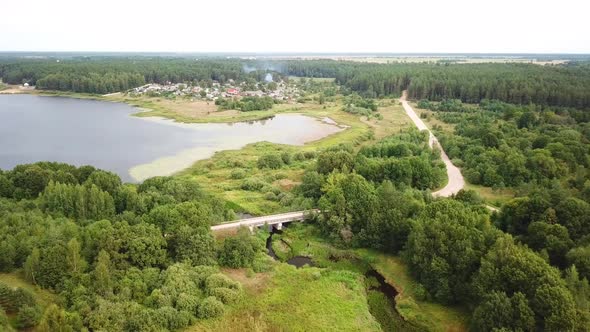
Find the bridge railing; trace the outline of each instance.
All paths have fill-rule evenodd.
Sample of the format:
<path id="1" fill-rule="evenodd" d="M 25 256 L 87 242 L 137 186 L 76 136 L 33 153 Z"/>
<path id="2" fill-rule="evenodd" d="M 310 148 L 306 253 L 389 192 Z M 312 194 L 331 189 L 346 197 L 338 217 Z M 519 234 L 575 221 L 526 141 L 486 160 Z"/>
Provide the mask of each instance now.
<path id="1" fill-rule="evenodd" d="M 297 221 L 301 221 L 307 218 L 311 214 L 315 213 L 319 213 L 319 210 L 313 210 L 299 211 L 273 215 L 257 217 L 242 219 L 232 222 L 220 224 L 212 226 L 212 230 L 228 229 L 243 226 L 252 227 L 256 227 L 261 226 L 266 224 L 271 225 L 288 222 Z"/>

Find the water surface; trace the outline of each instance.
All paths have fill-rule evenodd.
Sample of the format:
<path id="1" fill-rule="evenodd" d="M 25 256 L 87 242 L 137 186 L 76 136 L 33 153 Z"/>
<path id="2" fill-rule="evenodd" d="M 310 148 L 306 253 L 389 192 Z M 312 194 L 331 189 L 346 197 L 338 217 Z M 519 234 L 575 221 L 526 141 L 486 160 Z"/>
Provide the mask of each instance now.
<path id="1" fill-rule="evenodd" d="M 90 165 L 115 172 L 125 181 L 140 181 L 152 176 L 172 174 L 189 166 L 196 161 L 208 158 L 219 150 L 238 149 L 248 144 L 261 141 L 285 144 L 298 145 L 325 137 L 342 130 L 339 126 L 327 124 L 311 117 L 295 114 L 278 115 L 271 119 L 244 123 L 224 124 L 183 124 L 160 118 L 142 118 L 130 116 L 138 109 L 126 104 L 68 98 L 27 95 L 0 95 L 0 169 L 10 169 L 19 164 L 41 161 L 55 161 L 78 165 Z"/>

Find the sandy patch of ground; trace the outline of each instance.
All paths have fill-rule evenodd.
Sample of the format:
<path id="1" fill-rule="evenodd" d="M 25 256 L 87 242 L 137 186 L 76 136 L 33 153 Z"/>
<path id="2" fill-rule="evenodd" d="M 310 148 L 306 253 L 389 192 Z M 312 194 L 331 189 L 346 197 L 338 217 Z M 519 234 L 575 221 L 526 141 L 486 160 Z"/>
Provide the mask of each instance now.
<path id="1" fill-rule="evenodd" d="M 16 86 L 10 86 L 6 89 L 2 90 L 0 90 L 0 94 L 19 94 L 28 93 L 33 91 L 33 89 L 28 89 Z"/>
<path id="2" fill-rule="evenodd" d="M 292 190 L 295 186 L 300 184 L 300 182 L 295 181 L 288 179 L 283 179 L 275 181 L 276 184 L 281 187 L 281 189 L 288 191 Z"/>
<path id="3" fill-rule="evenodd" d="M 194 118 L 213 117 L 223 117 L 239 115 L 239 111 L 235 110 L 217 111 L 217 107 L 214 102 L 200 101 L 202 100 L 192 101 L 175 101 L 161 99 L 157 101 L 157 104 L 174 113 L 176 113 L 184 117 Z"/>

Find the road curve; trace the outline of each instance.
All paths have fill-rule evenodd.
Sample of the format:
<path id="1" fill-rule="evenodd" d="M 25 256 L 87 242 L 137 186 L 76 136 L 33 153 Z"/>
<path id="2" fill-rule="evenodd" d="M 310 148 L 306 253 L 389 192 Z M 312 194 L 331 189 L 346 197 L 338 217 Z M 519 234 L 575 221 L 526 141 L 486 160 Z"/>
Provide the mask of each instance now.
<path id="1" fill-rule="evenodd" d="M 437 139 L 407 102 L 407 91 L 404 91 L 400 100 L 401 103 L 406 113 L 414 123 L 419 130 L 426 130 L 429 134 L 429 145 L 431 148 L 438 147 L 441 152 L 441 157 L 446 167 L 448 180 L 447 185 L 438 191 L 432 193 L 433 196 L 438 197 L 448 197 L 460 191 L 465 186 L 465 182 L 460 170 L 460 169 L 453 164 L 439 143 Z"/>

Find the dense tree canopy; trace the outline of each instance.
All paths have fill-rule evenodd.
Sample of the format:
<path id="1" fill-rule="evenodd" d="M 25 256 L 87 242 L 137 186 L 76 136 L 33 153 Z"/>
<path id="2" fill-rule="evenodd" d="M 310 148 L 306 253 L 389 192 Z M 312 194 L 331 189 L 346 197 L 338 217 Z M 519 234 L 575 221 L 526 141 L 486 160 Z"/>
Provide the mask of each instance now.
<path id="1" fill-rule="evenodd" d="M 0 202 L 0 271 L 11 272 L 21 268 L 27 281 L 58 294 L 59 300 L 42 311 L 28 293 L 0 285 L 0 328 L 5 327 L 4 314 L 16 315 L 18 327 L 23 329 L 36 326 L 39 331 L 77 331 L 85 329 L 108 331 L 147 331 L 176 330 L 189 325 L 197 319 L 217 316 L 223 313 L 226 305 L 235 302 L 241 295 L 240 285 L 218 273 L 218 248 L 222 254 L 228 251 L 218 246 L 210 231 L 211 224 L 224 220 L 228 212 L 223 201 L 203 191 L 198 184 L 183 178 L 157 177 L 144 181 L 141 185 L 125 184 L 114 174 L 89 167 L 77 167 L 56 163 L 38 163 L 30 165 L 22 165 L 0 174 L 2 186 Z M 251 248 L 250 257 L 263 255 L 261 246 Z M 252 266 L 252 260 L 243 264 Z"/>

